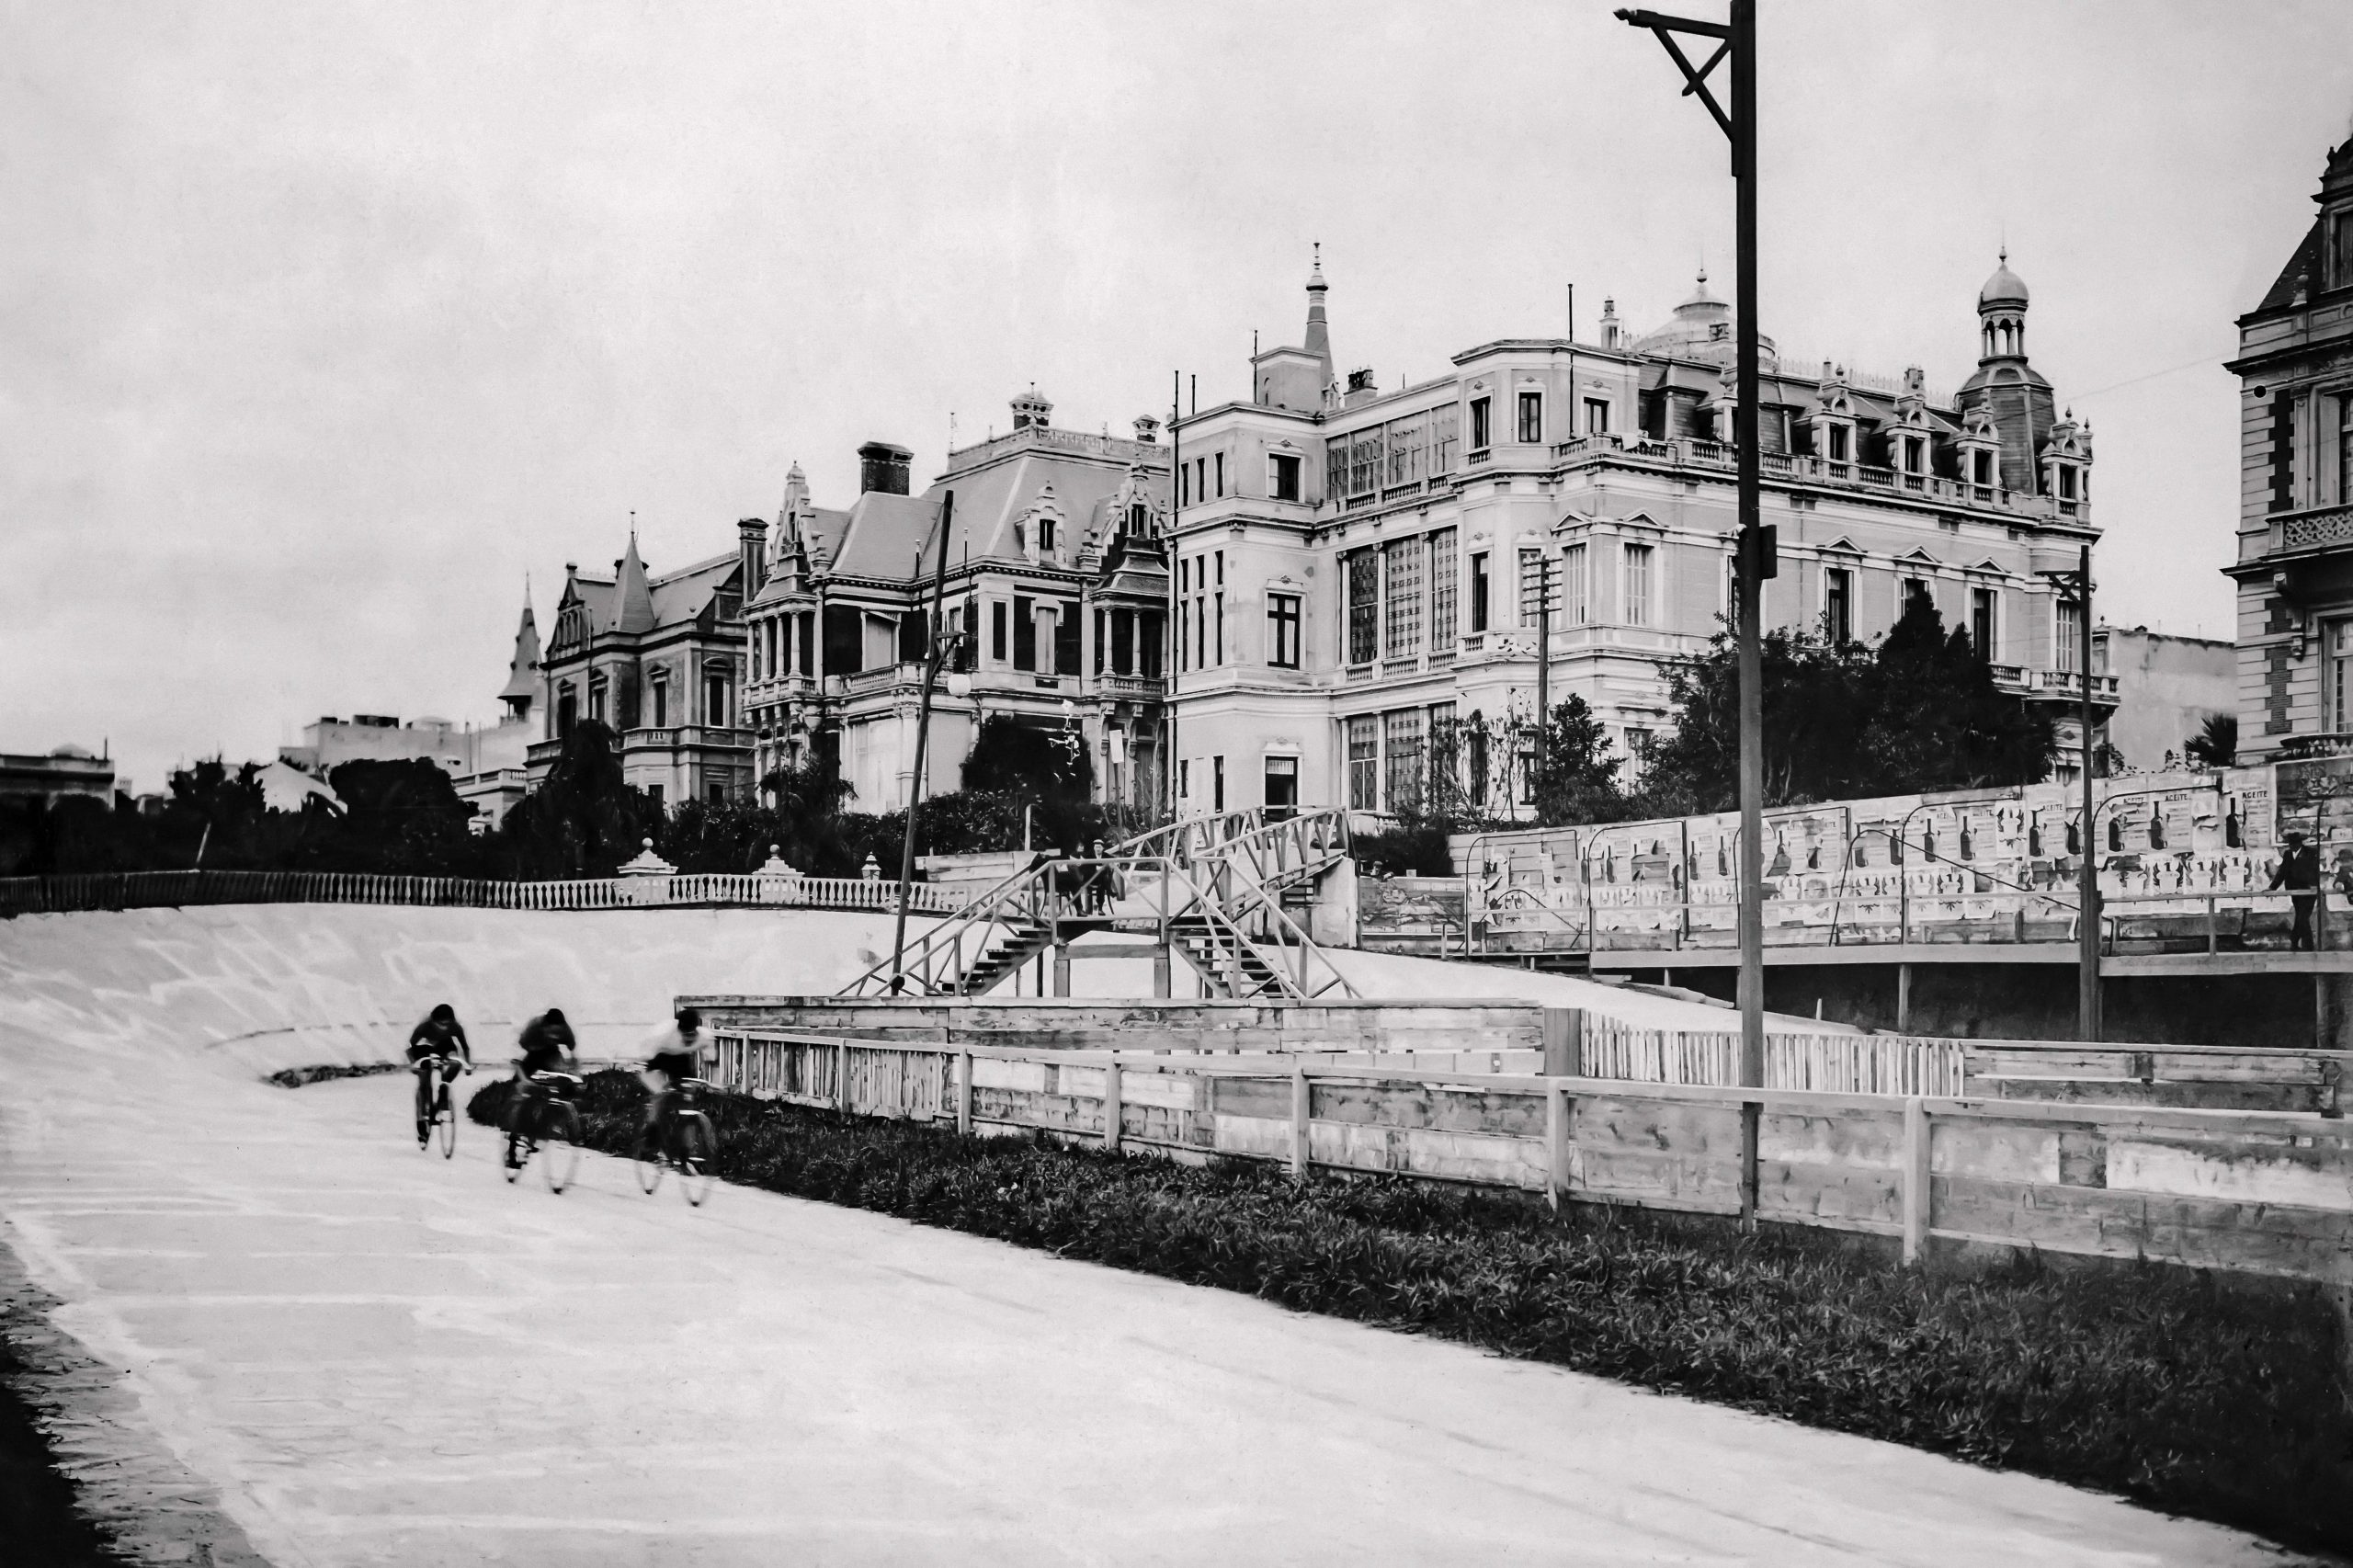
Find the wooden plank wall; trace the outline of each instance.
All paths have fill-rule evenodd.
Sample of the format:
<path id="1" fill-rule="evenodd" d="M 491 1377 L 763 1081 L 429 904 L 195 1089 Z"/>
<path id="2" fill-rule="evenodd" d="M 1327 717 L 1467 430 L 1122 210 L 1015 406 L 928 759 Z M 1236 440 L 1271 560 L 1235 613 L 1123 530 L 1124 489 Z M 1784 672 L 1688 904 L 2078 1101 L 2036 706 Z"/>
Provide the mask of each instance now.
<path id="1" fill-rule="evenodd" d="M 994 1133 L 1035 1131 L 1192 1158 L 1219 1154 L 1484 1185 L 1644 1209 L 1735 1214 L 1742 1104 L 1760 1106 L 1760 1217 L 1773 1221 L 1904 1237 L 1908 1256 L 1940 1240 L 2131 1258 L 2353 1284 L 2353 1129 L 2322 1115 L 2055 1104 L 1984 1098 L 1870 1096 L 1499 1074 L 1401 1075 L 1392 1068 L 1355 1062 L 1132 1052 L 1041 1052 L 985 1046 L 950 1048 L 722 1031 L 720 1083 L 866 1114 L 926 1118 Z"/>

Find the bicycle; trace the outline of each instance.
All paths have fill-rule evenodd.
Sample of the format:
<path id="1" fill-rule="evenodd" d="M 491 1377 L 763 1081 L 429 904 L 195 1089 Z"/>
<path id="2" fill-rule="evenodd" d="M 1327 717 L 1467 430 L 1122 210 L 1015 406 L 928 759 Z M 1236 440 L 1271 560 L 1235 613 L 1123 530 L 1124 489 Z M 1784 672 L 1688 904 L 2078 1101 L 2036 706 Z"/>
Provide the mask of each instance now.
<path id="1" fill-rule="evenodd" d="M 659 1124 L 641 1131 L 631 1151 L 640 1188 L 650 1197 L 656 1189 L 665 1170 L 677 1172 L 681 1192 L 690 1206 L 700 1207 L 715 1182 L 716 1132 L 710 1117 L 698 1107 L 700 1094 L 712 1085 L 700 1079 L 684 1078 L 673 1085 L 671 1102 Z"/>
<path id="2" fill-rule="evenodd" d="M 585 1081 L 579 1075 L 550 1071 L 531 1074 L 528 1085 L 517 1087 L 524 1098 L 515 1107 L 506 1142 L 505 1178 L 515 1183 L 530 1156 L 545 1145 L 547 1156 L 541 1163 L 542 1175 L 551 1192 L 560 1195 L 574 1180 L 581 1157 L 579 1112 L 570 1097 L 578 1093 Z"/>
<path id="3" fill-rule="evenodd" d="M 414 1110 L 420 1153 L 429 1147 L 437 1127 L 444 1160 L 453 1157 L 457 1118 L 449 1096 L 449 1086 L 461 1065 L 452 1057 L 428 1056 L 418 1059 L 411 1067 L 417 1079 Z"/>

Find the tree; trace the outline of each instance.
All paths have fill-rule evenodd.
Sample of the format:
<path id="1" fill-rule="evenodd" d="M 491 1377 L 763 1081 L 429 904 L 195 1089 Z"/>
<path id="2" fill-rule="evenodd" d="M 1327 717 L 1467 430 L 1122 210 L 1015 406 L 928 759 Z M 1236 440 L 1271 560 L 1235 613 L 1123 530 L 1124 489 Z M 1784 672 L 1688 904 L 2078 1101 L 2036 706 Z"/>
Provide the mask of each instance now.
<path id="1" fill-rule="evenodd" d="M 1581 695 L 1572 694 L 1554 707 L 1535 744 L 1531 776 L 1538 822 L 1548 824 L 1614 820 L 1625 800 L 1617 777 L 1624 760 L 1613 754 L 1605 727 Z"/>
<path id="2" fill-rule="evenodd" d="M 1876 649 L 1833 636 L 1826 623 L 1816 632 L 1778 628 L 1762 638 L 1766 802 L 1772 805 L 2039 781 L 2047 775 L 2056 744 L 2051 722 L 2040 710 L 1995 686 L 1991 669 L 1958 630 L 1948 636 L 1931 602 L 1917 598 Z M 1730 810 L 1738 800 L 1737 664 L 1731 637 L 1720 631 L 1707 653 L 1681 665 L 1669 677 L 1677 719 L 1675 733 L 1653 744 L 1643 785 L 1645 815 Z"/>
<path id="3" fill-rule="evenodd" d="M 322 869 L 425 875 L 466 875 L 477 869 L 481 847 L 470 827 L 473 808 L 460 799 L 447 771 L 427 758 L 366 760 L 345 763 L 332 769 L 328 782 L 347 808 L 340 817 L 326 817 L 324 804 L 305 806 L 308 832 L 298 851 L 305 863 Z"/>
<path id="4" fill-rule="evenodd" d="M 2185 750 L 2188 760 L 2194 766 L 2211 768 L 2222 768 L 2234 766 L 2238 739 L 2238 722 L 2235 713 L 2213 712 L 2205 716 L 2199 733 L 2187 741 Z"/>
<path id="5" fill-rule="evenodd" d="M 663 824 L 661 809 L 624 781 L 614 733 L 599 722 L 575 723 L 543 783 L 508 812 L 499 846 L 510 874 L 527 877 L 583 878 L 613 876 Z"/>
<path id="6" fill-rule="evenodd" d="M 1877 651 L 1873 662 L 1873 702 L 1860 736 L 1867 772 L 1877 774 L 1864 793 L 1891 794 L 2032 783 L 2047 776 L 2057 746 L 2052 721 L 2042 710 L 1995 687 L 1990 667 L 1958 627 L 1947 635 L 1932 601 L 1916 597 Z"/>
<path id="7" fill-rule="evenodd" d="M 1103 831 L 1102 816 L 1091 802 L 1093 780 L 1090 759 L 1081 733 L 1074 728 L 1040 725 L 1001 715 L 983 720 L 961 775 L 966 793 L 1006 797 L 1017 808 L 1034 807 L 1036 824 L 1045 839 L 1066 854 L 1075 854 Z M 1009 843 L 1019 842 L 1015 829 Z"/>

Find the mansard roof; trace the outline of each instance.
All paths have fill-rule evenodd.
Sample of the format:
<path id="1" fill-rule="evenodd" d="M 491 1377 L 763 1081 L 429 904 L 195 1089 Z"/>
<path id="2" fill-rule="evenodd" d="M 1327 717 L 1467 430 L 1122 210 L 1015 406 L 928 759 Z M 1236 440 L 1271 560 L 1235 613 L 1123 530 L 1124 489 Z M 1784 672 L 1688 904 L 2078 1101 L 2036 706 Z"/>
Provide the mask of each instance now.
<path id="1" fill-rule="evenodd" d="M 2256 309 L 2256 314 L 2293 305 L 2299 281 L 2303 283 L 2308 293 L 2317 290 L 2322 256 L 2323 222 L 2316 219 Z"/>

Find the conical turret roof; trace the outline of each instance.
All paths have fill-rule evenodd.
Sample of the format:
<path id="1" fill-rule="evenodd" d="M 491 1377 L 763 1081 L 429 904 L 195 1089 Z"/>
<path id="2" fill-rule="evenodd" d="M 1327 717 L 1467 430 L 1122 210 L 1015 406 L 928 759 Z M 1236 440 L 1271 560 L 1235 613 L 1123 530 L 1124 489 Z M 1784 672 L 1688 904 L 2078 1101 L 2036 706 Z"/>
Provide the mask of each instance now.
<path id="1" fill-rule="evenodd" d="M 650 587 L 632 528 L 615 586 L 613 631 L 625 634 L 642 633 L 656 625 Z"/>
<path id="2" fill-rule="evenodd" d="M 517 632 L 508 681 L 498 695 L 501 699 L 534 698 L 537 694 L 537 674 L 540 662 L 541 647 L 531 607 L 527 597 Z"/>

